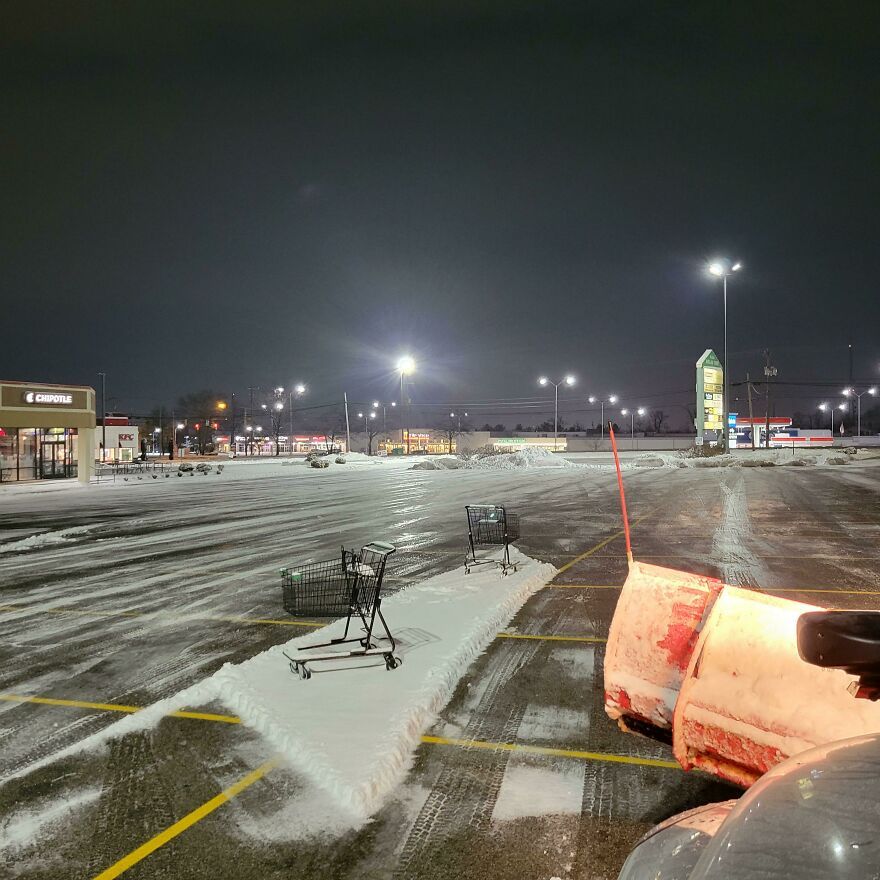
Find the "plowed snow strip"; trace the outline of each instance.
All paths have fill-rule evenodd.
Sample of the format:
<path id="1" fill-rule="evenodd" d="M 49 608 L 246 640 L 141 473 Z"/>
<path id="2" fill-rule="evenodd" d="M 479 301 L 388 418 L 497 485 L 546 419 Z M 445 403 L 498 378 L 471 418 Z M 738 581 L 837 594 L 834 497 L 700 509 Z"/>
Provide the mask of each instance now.
<path id="1" fill-rule="evenodd" d="M 292 675 L 282 653 L 319 640 L 314 636 L 297 638 L 236 666 L 227 664 L 213 676 L 218 698 L 246 724 L 255 728 L 296 768 L 355 815 L 365 817 L 375 812 L 390 792 L 402 782 L 422 735 L 448 700 L 471 661 L 481 654 L 529 597 L 556 575 L 555 567 L 515 554 L 520 569 L 506 576 L 490 567 L 465 575 L 462 569 L 440 575 L 395 595 L 383 603 L 383 611 L 400 645 L 397 654 L 404 659 L 401 668 L 388 672 L 381 661 L 366 668 L 364 661 L 339 661 L 339 668 L 321 672 L 321 664 L 315 664 L 312 680 L 304 682 Z M 328 639 L 341 634 L 343 622 L 337 622 L 320 634 Z"/>
<path id="2" fill-rule="evenodd" d="M 372 815 L 405 776 L 423 734 L 443 708 L 472 661 L 483 652 L 527 600 L 558 573 L 552 565 L 533 560 L 512 548 L 511 555 L 519 570 L 502 577 L 500 570 L 487 566 L 466 575 L 460 568 L 409 587 L 383 601 L 382 610 L 398 643 L 397 655 L 403 658 L 403 666 L 387 672 L 380 657 L 315 664 L 310 682 L 292 675 L 282 649 L 293 655 L 299 647 L 342 635 L 345 621 L 336 621 L 320 633 L 311 633 L 274 647 L 238 665 L 226 664 L 214 675 L 181 692 L 126 717 L 74 745 L 11 774 L 7 779 L 30 772 L 67 754 L 102 745 L 109 740 L 157 724 L 165 715 L 218 700 L 240 717 L 242 723 L 259 731 L 288 763 L 333 797 L 340 806 L 358 818 Z"/>

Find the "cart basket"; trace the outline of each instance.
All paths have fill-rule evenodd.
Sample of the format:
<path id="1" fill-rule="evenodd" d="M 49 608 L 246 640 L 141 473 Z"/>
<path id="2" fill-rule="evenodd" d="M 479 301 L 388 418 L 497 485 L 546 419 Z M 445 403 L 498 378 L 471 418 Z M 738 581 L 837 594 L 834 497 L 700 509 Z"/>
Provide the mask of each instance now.
<path id="1" fill-rule="evenodd" d="M 474 545 L 503 545 L 512 543 L 520 538 L 520 515 L 507 512 L 504 506 L 498 505 L 471 505 L 466 507 L 468 518 L 469 532 Z"/>
<path id="2" fill-rule="evenodd" d="M 356 553 L 342 549 L 340 557 L 334 560 L 316 562 L 281 570 L 283 603 L 284 610 L 294 616 L 309 617 L 327 617 L 338 618 L 348 614 L 356 597 L 352 596 L 358 585 L 357 570 L 358 558 Z"/>

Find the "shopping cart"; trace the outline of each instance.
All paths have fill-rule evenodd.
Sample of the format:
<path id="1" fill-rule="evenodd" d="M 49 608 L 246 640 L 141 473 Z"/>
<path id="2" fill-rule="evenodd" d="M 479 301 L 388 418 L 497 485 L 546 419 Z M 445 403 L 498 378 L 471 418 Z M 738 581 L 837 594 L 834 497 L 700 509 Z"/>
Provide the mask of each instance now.
<path id="1" fill-rule="evenodd" d="M 498 564 L 505 575 L 510 571 L 517 571 L 517 564 L 510 561 L 510 545 L 520 537 L 520 529 L 519 516 L 508 512 L 504 505 L 466 505 L 469 539 L 469 551 L 465 561 L 465 570 L 468 574 L 474 566 L 485 564 Z M 477 547 L 504 546 L 504 552 L 501 560 L 491 558 L 477 559 Z"/>
<path id="2" fill-rule="evenodd" d="M 312 674 L 307 664 L 350 657 L 382 656 L 387 670 L 392 670 L 401 665 L 401 659 L 394 654 L 396 643 L 381 612 L 381 591 L 387 558 L 397 550 L 394 546 L 381 542 L 370 542 L 358 552 L 343 549 L 339 560 L 320 562 L 282 570 L 283 606 L 289 613 L 300 616 L 322 617 L 346 615 L 346 626 L 342 636 L 326 642 L 298 647 L 301 652 L 357 642 L 361 647 L 346 651 L 334 651 L 295 657 L 283 652 L 290 664 L 291 671 L 307 681 Z M 378 617 L 385 634 L 380 639 L 389 643 L 381 648 L 372 635 Z M 352 618 L 360 618 L 364 635 L 349 638 Z"/>

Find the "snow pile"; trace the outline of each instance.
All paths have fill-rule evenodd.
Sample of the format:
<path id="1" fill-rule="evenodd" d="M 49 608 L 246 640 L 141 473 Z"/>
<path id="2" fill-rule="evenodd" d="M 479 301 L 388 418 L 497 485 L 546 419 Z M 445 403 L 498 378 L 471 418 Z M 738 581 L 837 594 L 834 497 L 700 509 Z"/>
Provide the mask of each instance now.
<path id="1" fill-rule="evenodd" d="M 622 463 L 623 468 L 727 468 L 752 467 L 761 468 L 778 466 L 789 467 L 800 467 L 849 464 L 848 456 L 842 455 L 839 450 L 828 448 L 794 450 L 781 448 L 754 450 L 743 449 L 728 453 L 706 456 L 695 455 L 693 449 L 682 452 L 657 451 L 647 452 Z M 860 454 L 860 458 L 866 457 Z"/>
<path id="2" fill-rule="evenodd" d="M 510 469 L 549 467 L 554 468 L 577 468 L 576 464 L 546 449 L 539 447 L 524 446 L 523 448 L 511 453 L 474 457 L 465 463 L 465 467 L 477 469 Z"/>
<path id="3" fill-rule="evenodd" d="M 414 464 L 410 470 L 454 470 L 466 467 L 466 464 L 464 460 L 455 456 L 447 456 L 449 455 L 435 458 L 427 458 Z"/>
<path id="4" fill-rule="evenodd" d="M 523 448 L 511 453 L 486 454 L 482 453 L 467 458 L 458 456 L 442 456 L 421 461 L 411 467 L 412 470 L 443 470 L 462 469 L 485 470 L 513 470 L 529 468 L 553 468 L 568 469 L 580 466 L 546 449 L 539 447 L 524 446 Z"/>

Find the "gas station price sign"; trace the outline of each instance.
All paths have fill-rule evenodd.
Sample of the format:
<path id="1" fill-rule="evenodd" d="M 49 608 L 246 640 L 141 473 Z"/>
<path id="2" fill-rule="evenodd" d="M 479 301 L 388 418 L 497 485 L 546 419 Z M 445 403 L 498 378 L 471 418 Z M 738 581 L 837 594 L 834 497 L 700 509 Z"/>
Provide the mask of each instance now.
<path id="1" fill-rule="evenodd" d="M 695 424 L 698 444 L 702 444 L 704 431 L 713 431 L 723 435 L 724 403 L 724 383 L 723 368 L 721 362 L 712 350 L 706 350 L 702 356 L 696 363 L 696 413 Z"/>

